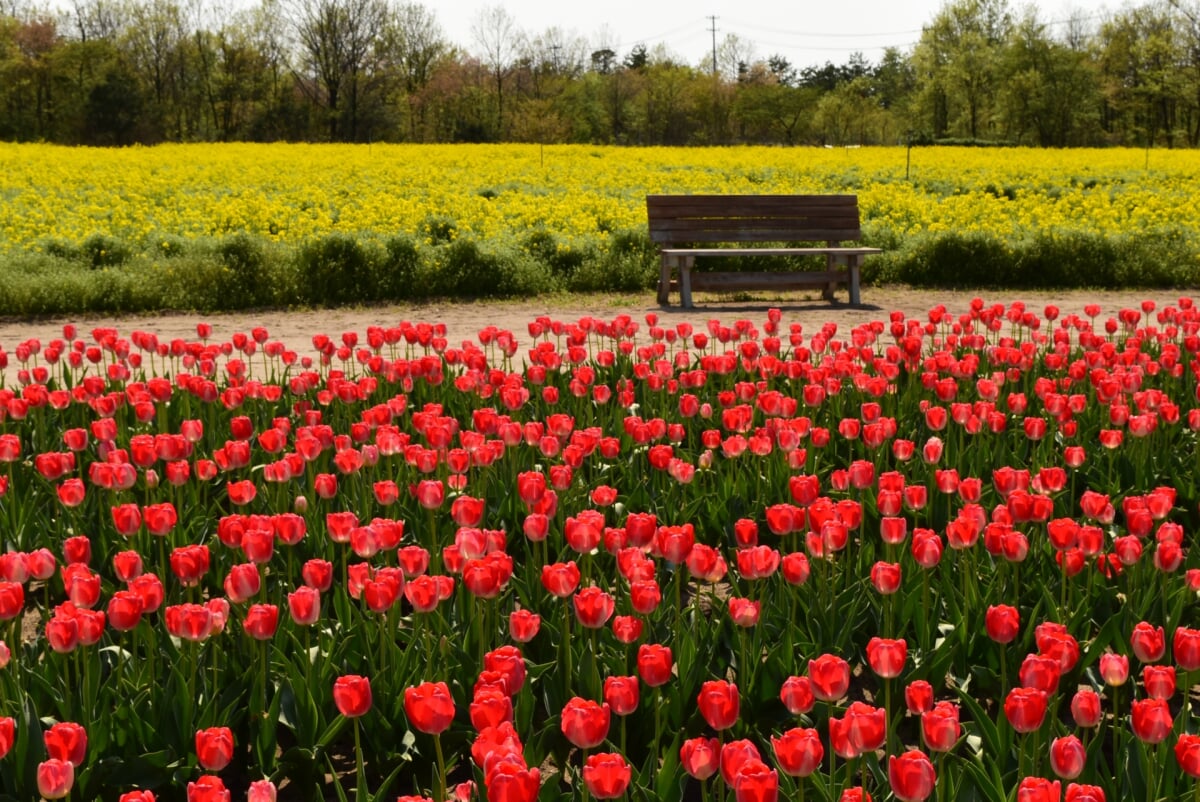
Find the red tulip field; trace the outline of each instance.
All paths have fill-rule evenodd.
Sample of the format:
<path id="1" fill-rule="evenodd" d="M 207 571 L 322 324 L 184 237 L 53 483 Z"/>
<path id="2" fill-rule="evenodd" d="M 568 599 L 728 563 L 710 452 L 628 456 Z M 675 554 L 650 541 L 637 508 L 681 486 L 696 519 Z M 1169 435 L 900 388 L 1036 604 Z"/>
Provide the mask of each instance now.
<path id="1" fill-rule="evenodd" d="M 468 342 L 449 342 L 443 324 L 406 322 L 286 344 L 263 327 L 217 339 L 203 323 L 189 339 L 104 328 L 12 344 L 0 358 L 0 630 L 0 800 L 450 800 L 500 802 L 612 799 L 712 802 L 824 801 L 1151 802 L 1200 796 L 1200 716 L 1192 690 L 1200 675 L 1200 554 L 1191 549 L 1200 520 L 1200 305 L 1183 298 L 1122 309 L 1059 309 L 973 302 L 966 313 L 889 314 L 849 330 L 788 323 L 772 308 L 751 319 L 661 323 L 656 316 L 534 320 L 518 332 L 483 326 Z"/>

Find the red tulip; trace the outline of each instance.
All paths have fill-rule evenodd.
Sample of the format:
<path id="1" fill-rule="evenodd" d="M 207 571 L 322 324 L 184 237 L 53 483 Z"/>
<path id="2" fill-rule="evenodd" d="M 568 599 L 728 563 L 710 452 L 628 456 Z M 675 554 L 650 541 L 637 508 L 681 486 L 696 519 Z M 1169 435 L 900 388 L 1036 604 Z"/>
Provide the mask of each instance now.
<path id="1" fill-rule="evenodd" d="M 985 618 L 985 628 L 989 637 L 997 643 L 1005 644 L 1014 640 L 1019 633 L 1019 613 L 1016 608 L 1005 605 L 989 606 Z"/>
<path id="2" fill-rule="evenodd" d="M 141 575 L 144 569 L 142 558 L 138 552 L 133 550 L 127 550 L 115 554 L 113 558 L 113 568 L 119 580 L 128 583 Z"/>
<path id="3" fill-rule="evenodd" d="M 438 509 L 444 501 L 444 484 L 439 480 L 422 480 L 412 488 L 412 492 L 420 505 L 427 510 Z"/>
<path id="4" fill-rule="evenodd" d="M 0 586 L 0 621 L 12 620 L 23 610 L 25 598 L 23 585 L 17 582 L 1 581 Z"/>
<path id="5" fill-rule="evenodd" d="M 885 678 L 893 678 L 899 676 L 904 666 L 907 656 L 907 642 L 903 639 L 886 639 L 873 636 L 867 645 L 867 656 L 869 665 L 878 676 Z"/>
<path id="6" fill-rule="evenodd" d="M 777 772 L 771 769 L 760 760 L 752 759 L 742 764 L 734 778 L 735 802 L 775 802 L 778 798 L 779 785 Z"/>
<path id="7" fill-rule="evenodd" d="M 74 783 L 74 765 L 68 761 L 56 758 L 52 758 L 39 764 L 36 773 L 37 784 L 40 795 L 47 800 L 61 799 L 67 797 L 70 793 Z"/>
<path id="8" fill-rule="evenodd" d="M 728 602 L 728 606 L 731 619 L 735 625 L 746 628 L 752 627 L 758 624 L 761 612 L 761 602 L 744 598 L 731 597 Z"/>
<path id="9" fill-rule="evenodd" d="M 1177 762 L 1181 769 L 1189 775 L 1195 778 L 1200 778 L 1200 735 L 1185 733 L 1181 733 L 1177 741 L 1174 750 Z M 0 735 L 0 758 L 3 754 L 3 739 Z"/>
<path id="10" fill-rule="evenodd" d="M 654 579 L 633 581 L 629 587 L 630 601 L 634 611 L 643 615 L 648 615 L 658 608 L 662 598 L 658 584 Z"/>
<path id="11" fill-rule="evenodd" d="M 411 724 L 418 730 L 427 734 L 439 734 L 449 727 L 455 715 L 455 706 L 447 684 L 443 682 L 425 682 L 417 686 L 406 688 L 404 694 L 404 710 Z"/>
<path id="12" fill-rule="evenodd" d="M 796 727 L 789 730 L 778 737 L 772 737 L 772 744 L 779 767 L 788 775 L 798 777 L 806 777 L 813 773 L 821 764 L 824 754 L 824 749 L 816 729 Z"/>
<path id="13" fill-rule="evenodd" d="M 121 632 L 132 630 L 140 622 L 143 609 L 142 598 L 131 590 L 116 591 L 110 599 L 107 609 L 108 622 L 113 629 Z"/>
<path id="14" fill-rule="evenodd" d="M 305 585 L 289 593 L 288 598 L 289 613 L 293 621 L 299 626 L 310 626 L 318 620 L 320 613 L 320 593 L 315 588 Z"/>
<path id="15" fill-rule="evenodd" d="M 210 556 L 208 547 L 204 545 L 189 545 L 174 549 L 171 553 L 169 559 L 171 569 L 182 585 L 186 587 L 198 585 L 200 580 L 209 569 L 210 561 Z"/>
<path id="16" fill-rule="evenodd" d="M 1144 743 L 1157 744 L 1164 740 L 1171 732 L 1173 721 L 1170 710 L 1166 701 L 1161 699 L 1142 699 L 1133 701 L 1131 719 L 1132 729 L 1136 737 Z"/>
<path id="17" fill-rule="evenodd" d="M 596 753 L 587 758 L 582 771 L 583 780 L 592 796 L 598 799 L 613 799 L 621 797 L 629 785 L 632 777 L 632 769 L 621 755 L 614 753 Z"/>
<path id="18" fill-rule="evenodd" d="M 915 680 L 905 687 L 905 699 L 907 708 L 910 713 L 916 715 L 926 713 L 934 708 L 934 695 L 932 685 L 924 680 Z"/>
<path id="19" fill-rule="evenodd" d="M 850 675 L 850 666 L 844 659 L 831 654 L 824 654 L 810 661 L 808 671 L 814 694 L 818 699 L 828 702 L 836 702 L 844 696 L 849 687 Z"/>
<path id="20" fill-rule="evenodd" d="M 781 688 L 780 697 L 785 706 L 792 715 L 801 715 L 808 712 L 813 706 L 815 699 L 812 689 L 811 681 L 808 677 L 790 676 L 784 682 Z"/>
<path id="21" fill-rule="evenodd" d="M 520 609 L 512 612 L 509 617 L 509 626 L 510 636 L 515 640 L 522 643 L 530 642 L 537 634 L 540 628 L 541 619 L 539 615 L 528 610 Z"/>
<path id="22" fill-rule="evenodd" d="M 604 626 L 612 615 L 615 609 L 615 601 L 611 595 L 595 586 L 589 586 L 576 593 L 573 598 L 573 602 L 577 617 L 582 625 L 589 628 L 599 628 Z"/>
<path id="23" fill-rule="evenodd" d="M 870 580 L 877 592 L 886 596 L 894 593 L 899 589 L 901 582 L 901 569 L 899 563 L 891 563 L 880 561 L 874 564 L 870 571 Z"/>
<path id="24" fill-rule="evenodd" d="M 247 793 L 247 802 L 276 802 L 277 796 L 277 788 L 271 780 L 267 779 L 250 782 Z M 153 800 L 147 800 L 147 802 L 153 802 Z"/>
<path id="25" fill-rule="evenodd" d="M 896 798 L 905 802 L 922 802 L 929 797 L 935 787 L 936 777 L 933 765 L 927 756 L 916 750 L 911 750 L 899 756 L 890 756 L 888 763 L 889 782 Z"/>
<path id="26" fill-rule="evenodd" d="M 1035 688 L 1014 688 L 1009 693 L 1004 702 L 1004 709 L 1006 717 L 1015 730 L 1020 733 L 1028 733 L 1039 729 L 1044 719 L 1047 706 L 1047 696 L 1045 692 Z"/>
<path id="27" fill-rule="evenodd" d="M 1048 695 L 1054 694 L 1057 690 L 1061 672 L 1058 661 L 1052 658 L 1029 654 L 1023 661 L 1019 671 L 1019 678 L 1022 686 L 1029 688 L 1036 688 L 1042 690 Z"/>
<path id="28" fill-rule="evenodd" d="M 868 792 L 858 787 L 846 788 L 839 797 L 839 802 L 872 802 L 872 798 Z"/>
<path id="29" fill-rule="evenodd" d="M 593 748 L 602 743 L 607 736 L 611 718 L 611 710 L 607 703 L 601 704 L 578 697 L 574 697 L 567 702 L 562 711 L 560 727 L 563 733 L 576 747 L 583 749 Z"/>
<path id="30" fill-rule="evenodd" d="M 1050 764 L 1052 769 L 1057 776 L 1064 779 L 1074 779 L 1081 774 L 1086 762 L 1086 754 L 1082 742 L 1075 735 L 1069 735 L 1052 740 L 1050 748 Z"/>
<path id="31" fill-rule="evenodd" d="M 848 730 L 848 736 L 858 754 L 875 751 L 884 745 L 887 733 L 887 719 L 886 710 L 872 706 L 862 702 L 853 702 L 847 710 L 843 720 Z"/>
<path id="32" fill-rule="evenodd" d="M 697 701 L 701 714 L 712 728 L 717 731 L 731 728 L 738 718 L 740 706 L 737 686 L 724 680 L 716 680 L 703 682 Z"/>
<path id="33" fill-rule="evenodd" d="M 217 775 L 204 775 L 194 782 L 189 782 L 187 786 L 187 802 L 230 802 L 231 796 L 222 780 Z"/>
<path id="34" fill-rule="evenodd" d="M 244 602 L 258 594 L 261 584 L 261 579 L 257 565 L 253 563 L 244 563 L 232 566 L 224 581 L 224 588 L 227 596 L 234 604 Z"/>
<path id="35" fill-rule="evenodd" d="M 243 627 L 246 633 L 257 640 L 269 640 L 274 636 L 278 623 L 278 606 L 271 604 L 255 604 L 250 607 L 243 622 Z"/>
<path id="36" fill-rule="evenodd" d="M 743 766 L 750 761 L 761 761 L 761 755 L 756 745 L 751 741 L 743 739 L 728 742 L 721 746 L 719 757 L 721 776 L 727 786 L 734 787 L 737 775 Z"/>
<path id="37" fill-rule="evenodd" d="M 947 752 L 953 749 L 961 735 L 962 729 L 960 723 L 958 706 L 948 701 L 942 701 L 933 706 L 931 710 L 922 714 L 921 721 L 922 734 L 927 747 L 933 752 Z"/>
<path id="38" fill-rule="evenodd" d="M 497 672 L 504 677 L 505 687 L 510 696 L 515 696 L 523 686 L 526 675 L 526 669 L 524 659 L 520 650 L 516 646 L 506 645 L 484 654 L 484 670 Z"/>
<path id="39" fill-rule="evenodd" d="M 1127 656 L 1106 652 L 1100 656 L 1099 665 L 1099 673 L 1107 685 L 1115 687 L 1122 685 L 1127 681 L 1129 672 L 1129 665 Z"/>
<path id="40" fill-rule="evenodd" d="M 612 620 L 612 629 L 615 637 L 621 642 L 627 644 L 631 644 L 637 641 L 641 636 L 643 629 L 643 625 L 641 619 L 631 616 L 614 616 Z"/>
<path id="41" fill-rule="evenodd" d="M 1143 663 L 1153 663 L 1162 658 L 1165 653 L 1165 639 L 1163 627 L 1155 627 L 1143 621 L 1136 624 L 1130 638 L 1130 644 L 1135 656 Z"/>
<path id="42" fill-rule="evenodd" d="M 1176 674 L 1174 666 L 1158 666 L 1148 665 L 1143 668 L 1143 683 L 1147 696 L 1156 699 L 1170 699 L 1176 692 Z"/>
<path id="43" fill-rule="evenodd" d="M 85 758 L 88 738 L 85 729 L 79 724 L 72 722 L 61 722 L 53 725 L 43 733 L 44 742 L 49 757 L 68 762 L 77 767 L 81 765 Z"/>
<path id="44" fill-rule="evenodd" d="M 1098 726 L 1101 720 L 1100 696 L 1094 691 L 1088 688 L 1083 688 L 1076 693 L 1071 702 L 1071 712 L 1076 725 L 1082 728 L 1092 728 Z"/>
<path id="45" fill-rule="evenodd" d="M 361 717 L 369 711 L 372 705 L 372 698 L 369 678 L 357 675 L 344 675 L 336 679 L 333 688 L 333 698 L 340 713 L 347 718 Z"/>
<path id="46" fill-rule="evenodd" d="M 1018 786 L 1016 798 L 1017 802 L 1060 802 L 1061 796 L 1061 786 L 1058 780 L 1052 781 L 1038 777 L 1026 777 L 1021 780 Z"/>
<path id="47" fill-rule="evenodd" d="M 1067 787 L 1064 797 L 1064 802 L 1106 802 L 1104 790 L 1100 786 L 1071 783 Z"/>
<path id="48" fill-rule="evenodd" d="M 118 802 L 156 802 L 156 797 L 152 791 L 148 790 L 134 790 L 123 793 L 118 799 Z M 250 797 L 247 802 L 262 802 L 258 798 Z M 273 798 L 270 802 L 274 802 Z"/>
<path id="49" fill-rule="evenodd" d="M 720 765 L 721 744 L 718 739 L 697 737 L 686 740 L 682 744 L 680 752 L 680 762 L 686 772 L 691 776 L 701 781 L 705 781 L 717 772 Z"/>
<path id="50" fill-rule="evenodd" d="M 1179 668 L 1185 671 L 1193 671 L 1200 668 L 1200 630 L 1180 626 L 1176 629 L 1173 636 L 1173 653 L 1175 661 Z"/>
<path id="51" fill-rule="evenodd" d="M 670 680 L 674 663 L 671 648 L 658 644 L 642 644 L 638 650 L 637 658 L 638 674 L 648 687 L 657 687 L 663 685 Z"/>
<path id="52" fill-rule="evenodd" d="M 195 746 L 198 762 L 205 771 L 218 772 L 225 768 L 232 759 L 234 744 L 231 728 L 226 727 L 214 727 L 197 731 L 195 735 Z"/>
<path id="53" fill-rule="evenodd" d="M 540 771 L 536 768 L 527 768 L 519 755 L 504 755 L 489 763 L 490 768 L 485 774 L 485 782 L 488 802 L 536 802 L 540 788 Z"/>
<path id="54" fill-rule="evenodd" d="M 9 717 L 0 717 L 0 759 L 4 758 L 10 750 L 15 740 L 15 722 L 13 718 Z"/>
<path id="55" fill-rule="evenodd" d="M 142 527 L 142 515 L 141 510 L 136 504 L 128 503 L 111 507 L 111 514 L 115 529 L 121 535 L 125 537 L 132 537 Z"/>
<path id="56" fill-rule="evenodd" d="M 603 688 L 604 698 L 614 714 L 623 716 L 628 715 L 637 709 L 639 702 L 639 691 L 638 678 L 634 676 L 609 676 L 605 678 Z"/>

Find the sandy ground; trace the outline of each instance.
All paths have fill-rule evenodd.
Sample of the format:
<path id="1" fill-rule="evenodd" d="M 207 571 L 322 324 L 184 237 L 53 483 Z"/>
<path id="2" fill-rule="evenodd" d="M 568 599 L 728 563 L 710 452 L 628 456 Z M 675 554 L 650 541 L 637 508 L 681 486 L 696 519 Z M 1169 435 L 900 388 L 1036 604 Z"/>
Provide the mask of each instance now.
<path id="1" fill-rule="evenodd" d="M 800 322 L 808 333 L 831 321 L 837 323 L 839 333 L 848 333 L 853 326 L 874 320 L 886 320 L 892 310 L 922 316 L 939 303 L 955 314 L 966 311 L 973 297 L 981 297 L 989 304 L 1022 301 L 1039 315 L 1047 304 L 1055 304 L 1064 312 L 1082 312 L 1084 304 L 1099 303 L 1104 316 L 1114 315 L 1120 308 L 1137 306 L 1145 299 L 1155 300 L 1160 308 L 1192 294 L 1187 291 L 1135 290 L 1115 292 L 1079 291 L 1037 292 L 954 292 L 895 287 L 865 287 L 862 292 L 864 305 L 856 308 L 823 300 L 818 294 L 759 295 L 733 301 L 699 293 L 694 310 L 658 306 L 653 294 L 571 296 L 523 301 L 451 303 L 323 310 L 275 311 L 228 314 L 169 313 L 154 316 L 57 318 L 28 320 L 0 318 L 0 348 L 9 353 L 8 382 L 16 365 L 12 354 L 18 343 L 33 337 L 44 343 L 62 335 L 63 325 L 71 322 L 86 341 L 95 327 L 116 327 L 123 337 L 136 330 L 152 332 L 162 341 L 176 338 L 195 339 L 198 321 L 213 325 L 213 339 L 220 341 L 262 325 L 271 337 L 302 354 L 313 354 L 312 335 L 322 333 L 340 340 L 341 332 L 354 331 L 364 336 L 368 325 L 392 326 L 402 321 L 444 323 L 451 345 L 473 337 L 488 324 L 514 332 L 519 344 L 529 343 L 527 323 L 542 315 L 570 322 L 589 316 L 608 320 L 624 312 L 643 322 L 647 313 L 657 313 L 662 326 L 688 321 L 700 328 L 712 317 L 726 323 L 745 318 L 761 324 L 770 308 L 780 308 L 784 331 L 789 323 Z"/>

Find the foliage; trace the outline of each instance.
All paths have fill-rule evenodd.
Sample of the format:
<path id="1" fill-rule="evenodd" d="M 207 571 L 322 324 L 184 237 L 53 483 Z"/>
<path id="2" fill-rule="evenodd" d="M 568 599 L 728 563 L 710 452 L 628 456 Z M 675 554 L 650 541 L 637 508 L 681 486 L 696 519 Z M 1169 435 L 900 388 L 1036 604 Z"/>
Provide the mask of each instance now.
<path id="1" fill-rule="evenodd" d="M 536 318 L 515 332 L 482 325 L 475 337 L 452 345 L 441 322 L 405 322 L 281 343 L 265 327 L 162 341 L 152 332 L 98 328 L 0 349 L 0 519 L 0 798 L 155 799 L 237 798 L 340 799 L 586 800 L 618 785 L 630 798 L 676 802 L 715 794 L 745 800 L 752 773 L 766 798 L 833 800 L 858 787 L 880 800 L 1182 799 L 1200 789 L 1194 682 L 1200 663 L 1200 554 L 1196 548 L 1200 415 L 1190 361 L 1199 350 L 1200 307 L 1181 297 L 1122 309 L 1044 310 L 972 300 L 965 308 L 866 322 L 850 331 L 803 326 L 770 309 L 763 320 L 712 321 Z M 520 255 L 491 253 L 460 237 L 439 258 L 520 274 Z M 724 775 L 688 756 L 701 747 L 723 752 Z M 367 263 L 343 242 L 323 247 L 340 265 Z M 602 786 L 592 774 L 603 760 L 629 769 Z M 71 763 L 71 783 L 48 786 L 55 759 Z M 186 255 L 172 259 L 201 282 L 211 278 Z M 804 737 L 814 751 L 803 761 L 786 744 Z M 56 259 L 41 256 L 25 266 L 53 273 Z M 902 758 L 915 766 L 913 774 L 889 771 Z M 91 282 L 105 269 L 74 272 Z M 390 259 L 413 249 L 396 241 Z"/>
<path id="2" fill-rule="evenodd" d="M 673 54 L 665 43 L 638 43 L 623 55 L 604 43 L 554 29 L 534 34 L 505 11 L 482 10 L 472 26 L 473 42 L 449 42 L 428 5 L 390 0 L 264 0 L 211 20 L 164 0 L 132 0 L 117 7 L 92 0 L 55 14 L 29 0 L 10 0 L 0 12 L 0 139 L 104 146 L 198 141 L 509 142 L 665 145 L 754 143 L 842 145 L 895 144 L 906 141 L 993 142 L 1052 147 L 1119 145 L 1181 147 L 1200 146 L 1200 31 L 1194 4 L 1142 1 L 1101 16 L 1075 12 L 1053 21 L 1007 0 L 948 0 L 923 24 L 916 44 L 886 48 L 876 64 L 855 53 L 843 64 L 792 64 L 778 52 L 756 57 L 754 43 L 730 33 L 715 53 Z"/>
<path id="3" fill-rule="evenodd" d="M 629 290 L 650 287 L 657 278 L 657 256 L 646 234 L 644 195 L 650 193 L 781 194 L 855 193 L 859 199 L 865 243 L 886 250 L 864 266 L 867 281 L 896 281 L 925 286 L 1185 286 L 1196 282 L 1200 263 L 1200 204 L 1191 184 L 1200 159 L 1191 151 L 1079 150 L 1054 152 L 1015 148 L 698 149 L 505 146 L 411 146 L 199 145 L 130 150 L 77 150 L 41 145 L 0 145 L 0 260 L 14 276 L 23 263 L 54 265 L 53 276 L 76 269 L 96 275 L 63 282 L 37 267 L 21 277 L 40 286 L 9 290 L 4 312 L 185 308 L 226 309 L 379 302 L 438 296 L 513 296 L 560 290 Z"/>

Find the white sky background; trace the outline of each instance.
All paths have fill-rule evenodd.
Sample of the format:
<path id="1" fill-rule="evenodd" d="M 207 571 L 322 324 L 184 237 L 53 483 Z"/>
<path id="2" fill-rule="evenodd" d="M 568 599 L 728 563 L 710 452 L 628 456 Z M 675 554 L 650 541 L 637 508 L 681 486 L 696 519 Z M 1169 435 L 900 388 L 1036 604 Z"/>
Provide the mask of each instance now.
<path id="1" fill-rule="evenodd" d="M 846 63 L 853 52 L 860 51 L 868 61 L 875 65 L 888 45 L 908 51 L 919 38 L 922 26 L 928 24 L 945 4 L 940 0 L 535 0 L 423 0 L 433 12 L 450 42 L 472 53 L 480 52 L 471 30 L 483 10 L 499 6 L 507 12 L 521 32 L 534 36 L 556 26 L 569 35 L 578 34 L 594 45 L 602 36 L 621 59 L 639 42 L 651 49 L 662 42 L 671 54 L 692 65 L 711 58 L 712 40 L 710 15 L 715 15 L 718 45 L 729 33 L 752 43 L 754 56 L 763 59 L 775 54 L 784 55 L 796 68 Z M 1033 4 L 1042 22 L 1063 22 L 1078 10 L 1095 25 L 1105 7 L 1093 0 L 1041 0 Z M 1016 15 L 1028 4 L 1012 0 L 1009 5 Z M 1064 31 L 1061 25 L 1050 27 L 1051 35 L 1058 36 Z"/>

